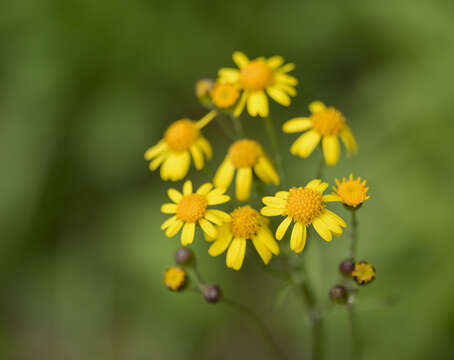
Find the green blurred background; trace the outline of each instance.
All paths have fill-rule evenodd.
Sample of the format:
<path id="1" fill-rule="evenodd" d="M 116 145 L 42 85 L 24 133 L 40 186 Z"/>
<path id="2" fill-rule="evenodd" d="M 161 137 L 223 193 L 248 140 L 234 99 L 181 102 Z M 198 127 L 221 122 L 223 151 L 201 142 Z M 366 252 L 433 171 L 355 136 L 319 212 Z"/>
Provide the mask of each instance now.
<path id="1" fill-rule="evenodd" d="M 194 96 L 193 85 L 199 78 L 214 77 L 218 68 L 232 65 L 231 52 L 240 49 L 252 57 L 279 54 L 298 65 L 293 73 L 300 81 L 299 94 L 289 109 L 273 104 L 270 109 L 279 126 L 288 118 L 307 114 L 307 104 L 317 98 L 344 111 L 360 145 L 359 154 L 326 171 L 326 181 L 354 172 L 368 179 L 372 198 L 360 211 L 360 257 L 376 265 L 379 277 L 360 294 L 360 326 L 368 359 L 443 359 L 449 357 L 454 332 L 453 243 L 450 231 L 453 171 L 452 139 L 454 39 L 454 3 L 450 1 L 229 1 L 223 2 L 203 1 L 9 0 L 0 2 L 0 161 L 3 170 L 0 179 L 0 359 L 273 359 L 260 334 L 243 317 L 224 305 L 207 305 L 196 293 L 172 294 L 162 284 L 163 270 L 172 263 L 178 240 L 165 238 L 158 226 L 167 217 L 158 212 L 168 186 L 148 170 L 142 155 L 147 147 L 157 142 L 168 124 L 182 117 L 200 118 L 206 113 Z M 304 358 L 308 337 L 303 311 L 292 294 L 276 305 L 280 282 L 259 269 L 257 257 L 251 250 L 240 273 L 225 268 L 224 257 L 212 258 L 207 255 L 207 245 L 200 237 L 193 246 L 205 279 L 221 284 L 226 295 L 257 309 L 291 360 Z M 338 280 L 337 265 L 347 252 L 348 233 L 330 244 L 314 239 L 305 254 L 317 283 L 320 298 L 325 300 L 329 287 Z M 326 321 L 326 354 L 329 359 L 349 359 L 349 333 L 346 313 L 341 307 L 330 311 Z M 281 145 L 293 184 L 303 184 L 314 176 L 319 154 L 304 161 L 286 154 L 295 136 L 281 134 Z M 215 157 L 208 165 L 214 170 L 224 156 L 229 142 L 214 122 L 203 131 L 215 146 Z M 269 148 L 260 119 L 245 118 L 247 131 Z M 190 176 L 198 185 L 206 178 L 192 169 Z M 332 206 L 339 213 L 348 216 L 341 206 Z"/>

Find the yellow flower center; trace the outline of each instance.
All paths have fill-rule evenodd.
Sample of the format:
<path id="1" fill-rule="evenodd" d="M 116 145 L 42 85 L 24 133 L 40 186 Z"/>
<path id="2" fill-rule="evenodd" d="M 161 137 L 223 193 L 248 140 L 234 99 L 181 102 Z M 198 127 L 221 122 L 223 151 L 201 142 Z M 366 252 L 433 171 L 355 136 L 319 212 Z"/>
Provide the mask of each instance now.
<path id="1" fill-rule="evenodd" d="M 356 179 L 355 180 L 351 176 L 349 180 L 342 179 L 344 180 L 340 183 L 336 180 L 337 184 L 338 184 L 337 188 L 334 188 L 335 192 L 341 197 L 343 203 L 349 206 L 356 207 L 369 198 L 367 194 L 368 188 L 366 187 L 364 181 L 362 184 L 360 178 Z"/>
<path id="2" fill-rule="evenodd" d="M 176 216 L 181 220 L 188 223 L 193 223 L 198 221 L 203 217 L 208 206 L 206 198 L 202 195 L 194 193 L 182 197 L 177 206 Z"/>
<path id="3" fill-rule="evenodd" d="M 168 127 L 165 133 L 164 138 L 170 150 L 174 152 L 182 152 L 190 148 L 190 146 L 194 144 L 197 139 L 199 135 L 199 132 L 192 121 L 188 119 L 182 119 L 175 122 Z"/>
<path id="4" fill-rule="evenodd" d="M 342 129 L 345 123 L 345 119 L 341 112 L 336 109 L 332 107 L 329 107 L 317 113 L 310 115 L 313 123 L 313 127 L 320 135 L 325 136 L 334 135 L 338 135 Z"/>
<path id="5" fill-rule="evenodd" d="M 243 139 L 235 142 L 231 146 L 228 153 L 228 156 L 233 165 L 237 168 L 251 167 L 255 166 L 259 158 L 259 157 L 263 155 L 263 151 L 260 145 L 256 141 L 247 139 Z"/>
<path id="6" fill-rule="evenodd" d="M 359 262 L 361 263 L 356 263 L 354 269 L 352 273 L 352 275 L 358 282 L 363 283 L 369 282 L 373 280 L 374 279 L 376 274 L 375 270 L 371 264 L 365 262 L 363 263 Z"/>
<path id="7" fill-rule="evenodd" d="M 217 84 L 214 89 L 211 93 L 212 99 L 214 104 L 220 108 L 224 109 L 233 106 L 237 100 L 239 96 L 239 92 L 237 88 L 231 84 L 225 83 L 227 84 Z"/>
<path id="8" fill-rule="evenodd" d="M 186 275 L 183 269 L 182 269 L 178 267 L 169 267 L 166 271 L 164 275 L 164 282 L 167 287 L 172 290 L 179 290 L 184 284 L 186 279 Z"/>
<path id="9" fill-rule="evenodd" d="M 250 62 L 245 68 L 241 70 L 240 78 L 240 82 L 243 88 L 247 90 L 254 91 L 265 89 L 273 83 L 273 70 L 268 66 L 264 60 L 258 59 Z"/>
<path id="10" fill-rule="evenodd" d="M 286 208 L 283 214 L 289 216 L 297 222 L 301 222 L 305 224 L 310 224 L 314 218 L 320 216 L 324 208 L 323 198 L 321 194 L 310 189 L 302 187 L 292 188 L 289 191 L 289 195 L 286 204 Z"/>
<path id="11" fill-rule="evenodd" d="M 231 213 L 231 219 L 230 228 L 234 238 L 240 238 L 249 239 L 253 236 L 256 235 L 260 228 L 259 221 L 259 213 L 255 210 L 248 206 L 244 206 L 236 209 Z"/>

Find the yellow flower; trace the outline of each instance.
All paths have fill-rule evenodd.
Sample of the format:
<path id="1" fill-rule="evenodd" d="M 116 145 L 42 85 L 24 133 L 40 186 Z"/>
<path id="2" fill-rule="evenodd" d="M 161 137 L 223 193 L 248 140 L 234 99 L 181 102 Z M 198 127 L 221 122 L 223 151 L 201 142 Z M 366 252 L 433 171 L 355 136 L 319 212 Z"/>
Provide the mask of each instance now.
<path id="1" fill-rule="evenodd" d="M 189 169 L 191 162 L 191 154 L 197 171 L 204 167 L 204 156 L 209 159 L 212 157 L 212 149 L 210 143 L 201 135 L 200 130 L 212 120 L 216 115 L 216 111 L 212 111 L 196 122 L 189 119 L 182 119 L 175 122 L 170 125 L 165 132 L 164 138 L 145 152 L 145 159 L 151 162 L 149 166 L 150 170 L 155 170 L 161 165 L 160 174 L 162 179 L 176 181 L 183 179 L 186 175 Z"/>
<path id="2" fill-rule="evenodd" d="M 173 291 L 177 291 L 182 290 L 186 283 L 186 274 L 185 272 L 182 268 L 173 266 L 168 268 L 165 272 L 164 277 L 164 282 L 167 287 L 171 290 Z"/>
<path id="3" fill-rule="evenodd" d="M 214 179 L 214 183 L 217 187 L 228 188 L 232 182 L 235 170 L 239 170 L 236 177 L 236 196 L 239 201 L 245 201 L 249 200 L 253 174 L 252 175 L 252 168 L 256 175 L 265 183 L 279 184 L 279 178 L 271 162 L 264 152 L 260 144 L 253 140 L 244 139 L 234 142 L 230 147 L 227 156 L 216 172 Z"/>
<path id="4" fill-rule="evenodd" d="M 268 99 L 266 93 L 275 101 L 284 106 L 289 106 L 291 102 L 290 96 L 296 96 L 296 91 L 294 87 L 298 84 L 298 80 L 286 73 L 294 69 L 294 64 L 290 63 L 283 66 L 284 60 L 281 56 L 274 56 L 267 59 L 261 57 L 250 61 L 247 56 L 240 52 L 234 52 L 232 57 L 239 69 L 229 68 L 224 68 L 219 71 L 219 81 L 238 85 L 241 90 L 243 90 L 242 95 L 234 111 L 234 116 L 239 116 L 247 103 L 247 110 L 251 116 L 259 115 L 262 117 L 267 117 L 269 113 Z"/>
<path id="5" fill-rule="evenodd" d="M 333 187 L 334 191 L 339 197 L 341 202 L 344 204 L 355 208 L 360 205 L 366 200 L 371 197 L 366 194 L 369 189 L 366 185 L 366 180 L 361 181 L 361 176 L 356 179 L 353 178 L 353 174 L 350 175 L 348 180 L 344 177 L 340 183 L 337 178 L 335 180 L 337 187 Z"/>
<path id="6" fill-rule="evenodd" d="M 376 271 L 374 267 L 368 263 L 364 261 L 363 261 L 356 263 L 353 271 L 352 274 L 353 279 L 360 285 L 364 285 L 369 283 L 374 280 L 376 275 Z"/>
<path id="7" fill-rule="evenodd" d="M 195 89 L 196 96 L 199 98 L 203 98 L 207 97 L 212 90 L 214 86 L 214 81 L 210 79 L 201 79 L 196 82 Z"/>
<path id="8" fill-rule="evenodd" d="M 224 194 L 225 189 L 221 188 L 213 188 L 212 183 L 204 183 L 194 194 L 192 182 L 189 180 L 183 184 L 183 194 L 172 188 L 168 190 L 168 196 L 174 203 L 166 203 L 162 205 L 161 212 L 168 214 L 176 214 L 168 219 L 162 224 L 161 229 L 164 230 L 167 237 L 173 237 L 183 228 L 181 235 L 181 241 L 182 245 L 187 245 L 192 243 L 194 239 L 196 224 L 200 226 L 205 234 L 216 238 L 217 232 L 212 223 L 219 225 L 230 221 L 230 216 L 226 213 L 222 211 L 213 209 L 208 209 L 208 205 L 217 205 L 229 201 L 230 197 Z"/>
<path id="9" fill-rule="evenodd" d="M 265 216 L 276 216 L 281 215 L 286 217 L 277 228 L 276 235 L 277 240 L 281 240 L 285 234 L 293 220 L 295 223 L 291 235 L 290 246 L 292 250 L 298 253 L 304 249 L 306 241 L 307 231 L 307 226 L 312 224 L 319 235 L 328 242 L 332 240 L 332 234 L 339 237 L 342 233 L 342 227 L 346 227 L 345 221 L 337 215 L 326 208 L 324 203 L 338 200 L 337 195 L 323 195 L 324 190 L 328 187 L 328 184 L 316 179 L 311 181 L 304 187 L 292 188 L 288 191 L 281 191 L 276 193 L 274 197 L 264 197 L 262 200 L 266 206 L 262 208 L 261 214 Z"/>
<path id="10" fill-rule="evenodd" d="M 247 239 L 251 240 L 264 263 L 268 264 L 271 259 L 272 254 L 279 255 L 279 248 L 268 226 L 268 221 L 264 218 L 255 210 L 249 206 L 243 206 L 236 209 L 230 214 L 231 222 L 227 224 L 221 225 L 218 229 L 218 235 L 215 239 L 209 236 L 205 236 L 208 241 L 214 241 L 209 250 L 210 256 L 217 256 L 227 250 L 226 263 L 227 267 L 237 270 L 241 269 L 245 255 L 246 245 Z"/>
<path id="11" fill-rule="evenodd" d="M 300 156 L 304 158 L 308 157 L 319 143 L 321 140 L 325 160 L 328 165 L 334 165 L 339 161 L 340 147 L 338 136 L 342 138 L 349 154 L 357 152 L 357 144 L 353 135 L 350 129 L 346 124 L 345 118 L 342 113 L 333 107 L 327 107 L 321 102 L 317 101 L 312 103 L 308 106 L 311 112 L 311 117 L 304 117 L 294 118 L 283 124 L 283 131 L 287 133 L 299 132 L 311 129 L 299 137 L 292 145 L 290 150 L 292 154 Z"/>
<path id="12" fill-rule="evenodd" d="M 213 102 L 218 108 L 222 109 L 226 109 L 232 107 L 236 102 L 239 97 L 239 91 L 235 85 L 228 83 L 217 83 L 214 88 L 211 92 L 211 97 Z"/>

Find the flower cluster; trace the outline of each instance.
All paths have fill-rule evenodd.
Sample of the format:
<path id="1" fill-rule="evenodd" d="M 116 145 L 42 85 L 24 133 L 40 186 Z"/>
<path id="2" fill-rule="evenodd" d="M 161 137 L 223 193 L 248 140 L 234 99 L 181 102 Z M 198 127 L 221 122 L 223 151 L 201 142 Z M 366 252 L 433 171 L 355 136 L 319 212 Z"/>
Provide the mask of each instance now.
<path id="1" fill-rule="evenodd" d="M 161 227 L 167 237 L 172 237 L 181 232 L 180 239 L 183 246 L 191 245 L 196 237 L 196 229 L 200 228 L 206 240 L 211 243 L 207 253 L 214 257 L 226 252 L 226 266 L 238 271 L 243 265 L 249 239 L 264 264 L 268 264 L 273 256 L 280 255 L 279 243 L 288 232 L 290 249 L 298 254 L 304 250 L 308 237 L 308 230 L 311 225 L 317 234 L 327 242 L 342 235 L 347 225 L 346 221 L 330 209 L 328 203 L 337 202 L 343 203 L 347 208 L 355 210 L 369 198 L 365 180 L 344 177 L 340 183 L 336 178 L 332 193 L 325 193 L 330 184 L 317 177 L 303 185 L 276 190 L 268 196 L 261 184 L 277 187 L 281 184 L 282 172 L 276 170 L 275 163 L 262 145 L 255 139 L 246 136 L 237 129 L 245 108 L 251 117 L 259 116 L 268 121 L 270 109 L 269 98 L 284 106 L 291 105 L 291 98 L 296 96 L 297 79 L 289 74 L 296 66 L 292 63 L 285 63 L 281 56 L 259 57 L 251 60 L 242 52 L 234 52 L 232 58 L 237 68 L 220 68 L 216 80 L 204 79 L 196 83 L 196 94 L 201 104 L 210 111 L 197 122 L 186 117 L 173 122 L 165 131 L 161 140 L 145 152 L 145 159 L 150 161 L 149 167 L 151 171 L 159 169 L 162 180 L 180 181 L 188 175 L 192 161 L 196 170 L 202 170 L 213 154 L 212 146 L 202 133 L 203 128 L 216 119 L 225 117 L 232 122 L 231 131 L 235 129 L 236 135 L 213 177 L 194 191 L 192 180 L 185 180 L 181 192 L 173 188 L 168 189 L 167 194 L 171 201 L 162 205 L 161 211 L 172 216 L 163 222 Z M 340 137 L 350 155 L 357 152 L 358 146 L 343 114 L 337 109 L 314 100 L 309 106 L 310 116 L 291 118 L 282 124 L 283 133 L 305 132 L 290 146 L 290 153 L 306 159 L 320 144 L 326 165 L 335 165 L 340 159 Z M 263 204 L 250 202 L 254 183 Z M 231 202 L 236 201 L 230 212 L 211 207 Z M 365 270 L 358 264 L 356 279 L 363 279 Z M 276 227 L 267 217 L 281 216 L 280 223 Z M 234 181 L 234 200 L 226 194 Z"/>

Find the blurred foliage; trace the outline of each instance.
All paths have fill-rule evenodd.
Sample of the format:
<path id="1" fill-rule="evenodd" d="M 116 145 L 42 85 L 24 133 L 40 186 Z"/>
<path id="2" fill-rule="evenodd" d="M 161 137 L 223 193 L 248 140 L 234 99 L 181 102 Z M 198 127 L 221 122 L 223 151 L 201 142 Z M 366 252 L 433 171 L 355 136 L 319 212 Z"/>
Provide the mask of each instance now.
<path id="1" fill-rule="evenodd" d="M 454 58 L 454 3 L 450 1 L 284 1 L 174 2 L 170 1 L 8 0 L 0 3 L 0 162 L 4 171 L 0 179 L 0 258 L 2 293 L 0 300 L 0 358 L 6 359 L 241 359 L 271 357 L 259 334 L 237 314 L 221 305 L 207 305 L 195 294 L 171 294 L 162 284 L 163 270 L 172 263 L 178 239 L 165 239 L 158 226 L 166 217 L 158 212 L 167 187 L 143 160 L 144 150 L 158 140 L 169 123 L 181 117 L 199 118 L 205 111 L 196 101 L 192 88 L 198 78 L 214 76 L 218 68 L 232 65 L 231 52 L 240 49 L 252 57 L 279 54 L 298 65 L 293 74 L 300 79 L 299 95 L 289 109 L 272 104 L 271 112 L 279 125 L 292 116 L 307 114 L 307 104 L 317 98 L 344 111 L 359 141 L 360 153 L 326 172 L 327 181 L 353 172 L 368 179 L 372 198 L 360 212 L 360 255 L 377 267 L 377 280 L 362 292 L 360 320 L 368 359 L 439 359 L 449 357 L 454 328 L 454 291 L 449 282 L 453 269 L 452 255 L 454 247 L 449 228 L 452 212 L 448 199 L 453 199 L 452 134 L 453 103 L 451 86 Z M 301 358 L 307 335 L 302 311 L 291 295 L 279 300 L 279 311 L 273 311 L 280 282 L 260 271 L 256 254 L 249 254 L 245 268 L 239 273 L 226 269 L 223 257 L 209 258 L 206 244 L 200 237 L 194 246 L 204 277 L 223 286 L 224 292 L 246 304 L 256 305 L 291 359 Z M 347 251 L 346 235 L 330 244 L 314 239 L 305 255 L 317 280 L 323 298 L 337 278 L 337 265 Z M 349 359 L 349 342 L 346 312 L 335 308 L 327 317 L 327 358 Z M 290 156 L 287 149 L 294 137 L 281 134 L 281 147 L 295 184 L 303 184 L 315 174 L 317 154 L 305 161 Z M 229 142 L 214 123 L 204 133 L 216 144 L 212 170 L 223 157 Z M 246 129 L 265 142 L 260 119 L 248 119 Z M 190 172 L 195 181 L 202 181 L 204 175 Z"/>

